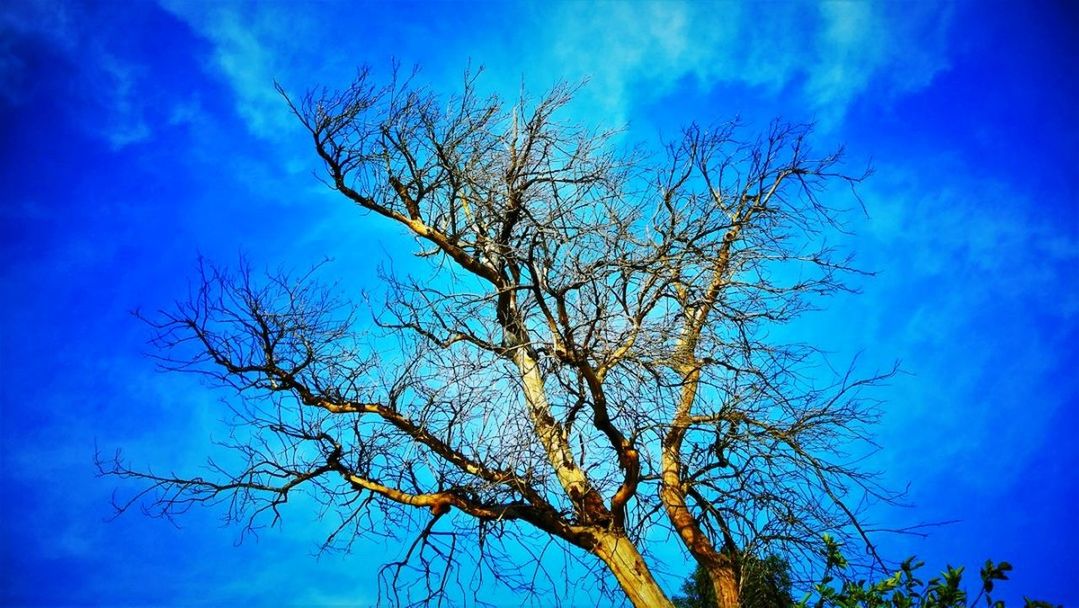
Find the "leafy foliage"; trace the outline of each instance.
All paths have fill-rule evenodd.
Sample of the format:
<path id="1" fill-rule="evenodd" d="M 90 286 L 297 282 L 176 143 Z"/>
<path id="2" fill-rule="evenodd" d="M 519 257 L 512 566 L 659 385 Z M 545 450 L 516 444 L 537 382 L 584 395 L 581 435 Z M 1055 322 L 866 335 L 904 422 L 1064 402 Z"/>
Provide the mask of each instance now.
<path id="1" fill-rule="evenodd" d="M 994 600 L 992 594 L 998 581 L 1007 580 L 1012 567 L 1008 562 L 995 563 L 988 559 L 980 572 L 981 590 L 971 599 L 961 585 L 964 568 L 948 566 L 939 576 L 923 581 L 915 574 L 925 564 L 912 557 L 901 563 L 898 570 L 889 576 L 877 581 L 851 580 L 843 576 L 848 566 L 838 542 L 826 535 L 824 539 L 826 551 L 826 571 L 821 581 L 797 604 L 798 608 L 965 608 L 978 606 L 983 599 L 987 608 L 1005 608 L 1004 600 Z M 1055 608 L 1051 603 L 1025 598 L 1024 608 Z"/>
<path id="2" fill-rule="evenodd" d="M 683 595 L 674 597 L 673 602 L 676 608 L 714 608 L 717 604 L 713 587 L 706 570 L 699 565 L 683 584 L 681 591 Z"/>
<path id="3" fill-rule="evenodd" d="M 925 564 L 913 557 L 902 562 L 893 574 L 877 581 L 854 580 L 846 576 L 849 565 L 841 550 L 841 545 L 832 537 L 825 535 L 826 569 L 821 581 L 800 601 L 794 601 L 788 561 L 774 555 L 762 559 L 751 557 L 742 559 L 741 603 L 744 608 L 975 608 L 983 603 L 988 608 L 1005 608 L 1005 602 L 991 597 L 998 582 L 1008 580 L 1008 573 L 1014 568 L 1007 562 L 987 561 L 980 571 L 981 587 L 977 595 L 971 599 L 961 585 L 965 568 L 948 566 L 939 576 L 923 581 L 916 574 Z M 682 585 L 682 595 L 674 598 L 676 608 L 714 608 L 718 605 L 711 581 L 706 570 L 699 566 Z M 1063 608 L 1045 601 L 1024 598 L 1023 608 Z"/>
<path id="4" fill-rule="evenodd" d="M 787 561 L 775 555 L 770 555 L 762 559 L 754 556 L 743 557 L 741 567 L 742 574 L 741 595 L 741 603 L 744 608 L 792 608 L 796 605 L 792 593 L 792 582 Z M 673 602 L 677 608 L 714 608 L 717 604 L 714 588 L 706 570 L 698 566 L 683 585 L 681 591 L 683 595 L 674 598 Z"/>

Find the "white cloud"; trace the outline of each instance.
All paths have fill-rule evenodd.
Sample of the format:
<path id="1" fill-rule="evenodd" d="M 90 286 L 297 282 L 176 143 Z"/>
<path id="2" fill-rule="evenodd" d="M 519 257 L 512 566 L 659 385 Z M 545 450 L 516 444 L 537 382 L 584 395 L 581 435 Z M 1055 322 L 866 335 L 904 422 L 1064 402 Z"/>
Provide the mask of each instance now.
<path id="1" fill-rule="evenodd" d="M 117 22 L 107 10 L 95 11 L 78 4 L 55 1 L 15 3 L 13 9 L 0 12 L 0 81 L 0 97 L 12 105 L 27 103 L 35 94 L 59 97 L 59 103 L 84 130 L 109 142 L 114 150 L 149 139 L 152 135 L 147 102 L 139 87 L 146 77 L 138 65 L 126 59 L 118 48 L 123 42 L 116 36 Z"/>
<path id="2" fill-rule="evenodd" d="M 725 83 L 749 85 L 773 94 L 792 84 L 807 106 L 827 126 L 833 126 L 873 82 L 879 84 L 885 93 L 900 94 L 926 85 L 945 65 L 945 35 L 951 19 L 951 12 L 924 7 L 869 3 L 777 3 L 757 4 L 664 2 L 660 3 L 562 4 L 547 23 L 553 69 L 593 77 L 598 101 L 617 117 L 624 117 L 633 103 L 661 97 L 683 78 L 690 77 L 706 88 Z M 536 52 L 545 53 L 542 43 Z"/>
<path id="3" fill-rule="evenodd" d="M 827 2 L 819 6 L 821 25 L 814 39 L 813 59 L 807 70 L 806 94 L 826 124 L 840 120 L 849 105 L 875 81 L 882 85 L 887 93 L 896 94 L 915 90 L 928 84 L 938 72 L 946 67 L 946 31 L 952 17 L 949 7 L 879 3 Z"/>
<path id="4" fill-rule="evenodd" d="M 588 4 L 562 4 L 544 25 L 546 40 L 534 49 L 541 57 L 531 65 L 554 72 L 556 76 L 571 79 L 588 77 L 591 82 L 584 95 L 599 106 L 613 122 L 624 122 L 633 103 L 659 96 L 668 91 L 684 76 L 694 76 L 701 80 L 711 80 L 712 61 L 728 54 L 741 8 L 730 6 L 735 18 L 715 23 L 713 27 L 701 28 L 699 7 L 681 3 L 644 3 Z M 642 95 L 637 89 L 642 87 L 649 90 Z"/>
<path id="5" fill-rule="evenodd" d="M 878 241 L 878 250 L 902 252 L 908 272 L 923 277 L 944 277 L 963 280 L 963 293 L 995 298 L 1008 297 L 1035 298 L 1058 315 L 1064 316 L 1075 310 L 1074 294 L 1064 293 L 1068 283 L 1066 272 L 1079 266 L 1079 236 L 1053 221 L 1044 213 L 1035 214 L 1033 202 L 1006 182 L 987 176 L 978 176 L 945 159 L 938 158 L 935 163 L 927 159 L 920 174 L 895 167 L 881 167 L 864 194 L 872 198 L 873 220 L 867 227 L 870 236 Z M 937 170 L 925 170 L 925 164 L 935 165 Z"/>
<path id="6" fill-rule="evenodd" d="M 882 29 L 872 5 L 865 3 L 825 3 L 819 6 L 823 23 L 815 41 L 816 53 L 806 86 L 806 93 L 816 106 L 831 113 L 842 113 L 853 97 L 864 90 L 876 66 L 880 65 L 887 56 L 889 41 L 880 35 Z"/>
<path id="7" fill-rule="evenodd" d="M 16 3 L 0 12 L 0 93 L 7 102 L 17 104 L 25 100 L 33 76 L 30 72 L 29 59 L 26 55 L 27 50 L 37 44 L 43 43 L 50 47 L 59 47 L 69 52 L 75 44 L 69 9 L 61 3 L 40 2 L 36 3 Z"/>
<path id="8" fill-rule="evenodd" d="M 613 123 L 623 123 L 637 104 L 661 99 L 688 77 L 705 89 L 721 84 L 749 85 L 768 95 L 796 95 L 782 100 L 799 104 L 827 123 L 835 123 L 873 84 L 886 94 L 902 94 L 926 85 L 947 64 L 944 55 L 951 12 L 932 7 L 866 3 L 769 3 L 759 4 L 667 2 L 554 3 L 540 10 L 498 8 L 497 21 L 506 28 L 494 32 L 484 16 L 457 16 L 453 27 L 438 25 L 447 17 L 432 9 L 418 18 L 385 5 L 377 9 L 334 4 L 301 5 L 261 4 L 195 4 L 174 0 L 161 0 L 165 7 L 213 44 L 211 66 L 234 90 L 236 107 L 253 133 L 266 137 L 292 124 L 271 86 L 273 79 L 301 78 L 303 87 L 321 83 L 316 78 L 345 72 L 341 66 L 396 55 L 426 65 L 429 74 L 459 73 L 469 61 L 487 66 L 493 78 L 514 88 L 522 76 L 532 88 L 560 78 L 573 81 L 589 76 L 591 84 L 580 96 Z"/>
<path id="9" fill-rule="evenodd" d="M 119 149 L 149 139 L 152 135 L 143 100 L 137 89 L 141 78 L 140 70 L 133 64 L 123 61 L 110 52 L 101 50 L 96 60 L 101 75 L 107 84 L 99 90 L 101 108 L 108 108 L 105 113 L 106 119 L 99 128 L 99 133 L 109 141 L 113 149 Z"/>
<path id="10" fill-rule="evenodd" d="M 210 41 L 213 46 L 209 62 L 210 69 L 221 77 L 232 90 L 236 109 L 251 133 L 264 138 L 271 138 L 296 127 L 295 121 L 273 87 L 274 79 L 286 79 L 295 67 L 295 57 L 305 45 L 315 47 L 321 43 L 308 16 L 309 11 L 292 10 L 288 5 L 203 4 L 169 0 L 162 0 L 162 6 L 188 24 L 196 33 Z"/>
<path id="11" fill-rule="evenodd" d="M 897 460 L 884 467 L 899 477 L 923 477 L 929 472 L 954 478 L 983 492 L 1002 492 L 1042 446 L 1045 429 L 1059 408 L 1067 406 L 1069 383 L 1055 376 L 1068 367 L 1071 349 L 1067 330 L 1079 313 L 1079 294 L 1075 289 L 1079 259 L 1079 234 L 1051 218 L 1052 201 L 1038 206 L 1008 184 L 943 158 L 925 159 L 919 171 L 883 166 L 862 192 L 874 217 L 862 229 L 860 252 L 869 254 L 861 262 L 881 274 L 866 284 L 858 321 L 849 340 L 898 357 L 913 376 L 897 378 L 889 397 L 894 414 L 881 437 Z M 1029 403 L 1029 395 L 1038 395 L 1038 404 Z"/>

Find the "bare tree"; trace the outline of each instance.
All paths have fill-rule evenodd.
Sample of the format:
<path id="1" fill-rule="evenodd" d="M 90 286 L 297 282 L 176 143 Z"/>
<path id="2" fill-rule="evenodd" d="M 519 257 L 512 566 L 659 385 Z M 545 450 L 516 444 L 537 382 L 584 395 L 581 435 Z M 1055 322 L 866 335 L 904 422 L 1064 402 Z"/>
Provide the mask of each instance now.
<path id="1" fill-rule="evenodd" d="M 768 330 L 811 308 L 815 297 L 840 290 L 851 267 L 824 243 L 844 211 L 821 199 L 827 187 L 858 182 L 838 169 L 839 153 L 815 155 L 807 144 L 808 127 L 775 122 L 762 137 L 743 139 L 739 125 L 691 126 L 657 155 L 622 150 L 611 134 L 560 119 L 575 87 L 558 86 L 538 99 L 521 98 L 513 107 L 478 94 L 469 75 L 460 94 L 443 98 L 399 76 L 384 87 L 363 70 L 350 88 L 285 99 L 311 136 L 329 186 L 357 206 L 409 231 L 433 269 L 429 279 L 385 277 L 390 297 L 370 324 L 359 323 L 352 305 L 308 276 L 255 279 L 245 266 L 236 272 L 203 269 L 201 287 L 189 301 L 151 321 L 167 368 L 202 373 L 239 392 L 232 446 L 242 458 L 235 467 L 215 466 L 216 478 L 165 476 L 129 469 L 118 459 L 102 465 L 106 472 L 148 481 L 147 489 L 120 507 L 143 504 L 166 516 L 198 503 L 228 501 L 230 516 L 249 526 L 276 512 L 295 490 L 307 489 L 342 519 L 330 542 L 349 544 L 361 533 L 417 532 L 401 561 L 384 568 L 385 597 L 406 604 L 435 603 L 467 585 L 447 570 L 464 544 L 479 551 L 481 561 L 501 558 L 506 549 L 552 538 L 586 564 L 604 564 L 634 607 L 672 606 L 653 574 L 647 547 L 656 530 L 670 530 L 711 579 L 721 607 L 739 606 L 740 556 L 816 552 L 823 531 L 860 536 L 873 551 L 858 518 L 867 496 L 887 498 L 842 450 L 874 417 L 858 389 L 876 380 L 826 372 L 814 348 L 769 341 Z M 518 590 L 542 584 L 543 569 L 497 563 L 485 571 Z M 410 572 L 427 582 L 405 595 L 397 578 Z"/>

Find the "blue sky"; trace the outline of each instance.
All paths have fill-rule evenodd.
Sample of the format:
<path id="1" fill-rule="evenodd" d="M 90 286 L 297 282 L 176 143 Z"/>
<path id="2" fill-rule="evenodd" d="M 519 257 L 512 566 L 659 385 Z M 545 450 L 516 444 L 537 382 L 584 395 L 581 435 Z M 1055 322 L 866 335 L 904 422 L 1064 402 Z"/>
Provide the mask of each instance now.
<path id="1" fill-rule="evenodd" d="M 852 166 L 871 161 L 876 173 L 860 190 L 868 211 L 841 240 L 875 276 L 793 329 L 843 360 L 859 352 L 868 368 L 900 360 L 905 371 L 877 394 L 888 403 L 876 437 L 882 448 L 869 463 L 892 487 L 908 487 L 912 508 L 875 512 L 880 527 L 957 519 L 924 538 L 881 536 L 886 552 L 897 559 L 916 552 L 935 570 L 949 562 L 975 569 L 988 557 L 1016 565 L 1002 597 L 1035 596 L 1079 606 L 1075 505 L 1079 500 L 1079 374 L 1075 373 L 1079 307 L 1079 11 L 1065 3 L 604 3 L 528 4 L 380 3 L 56 2 L 15 0 L 0 7 L 0 232 L 2 304 L 0 311 L 0 603 L 7 605 L 341 605 L 373 601 L 372 564 L 395 551 L 380 540 L 361 541 L 354 555 L 312 557 L 327 525 L 304 503 L 291 505 L 281 526 L 235 546 L 240 530 L 220 526 L 221 511 L 193 511 L 174 525 L 133 513 L 107 523 L 114 480 L 94 478 L 94 445 L 163 470 L 193 470 L 213 451 L 209 438 L 222 435 L 220 396 L 191 378 L 160 375 L 145 356 L 147 332 L 128 312 L 161 308 L 185 294 L 198 254 L 228 262 L 241 253 L 266 266 L 305 266 L 328 255 L 350 288 L 376 290 L 379 259 L 407 267 L 409 241 L 385 223 L 358 214 L 312 179 L 315 157 L 272 86 L 275 78 L 291 91 L 345 83 L 363 62 L 383 72 L 392 58 L 423 67 L 422 77 L 438 89 L 451 90 L 468 64 L 485 66 L 482 86 L 513 96 L 522 84 L 539 91 L 560 79 L 591 81 L 569 110 L 579 122 L 627 127 L 626 139 L 654 141 L 690 121 L 718 122 L 736 115 L 762 129 L 773 116 L 817 122 L 820 147 L 844 143 Z"/>

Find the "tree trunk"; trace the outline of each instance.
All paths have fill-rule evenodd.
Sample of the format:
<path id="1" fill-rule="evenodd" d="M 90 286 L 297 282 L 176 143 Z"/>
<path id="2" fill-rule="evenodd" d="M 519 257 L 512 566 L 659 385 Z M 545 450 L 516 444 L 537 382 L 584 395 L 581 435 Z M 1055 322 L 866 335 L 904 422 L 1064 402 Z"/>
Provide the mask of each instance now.
<path id="1" fill-rule="evenodd" d="M 674 608 L 672 603 L 656 582 L 647 566 L 631 541 L 624 536 L 605 533 L 596 535 L 596 542 L 593 551 L 610 569 L 621 587 L 635 608 Z"/>
<path id="2" fill-rule="evenodd" d="M 710 538 L 704 533 L 699 522 L 690 511 L 686 501 L 686 494 L 682 482 L 681 445 L 689 423 L 689 415 L 696 397 L 700 376 L 699 367 L 688 365 L 679 370 L 684 376 L 681 396 L 671 428 L 664 440 L 661 458 L 661 481 L 659 496 L 674 528 L 693 557 L 706 570 L 714 588 L 719 608 L 740 608 L 740 590 L 734 566 L 729 556 L 722 555 Z"/>
<path id="3" fill-rule="evenodd" d="M 709 576 L 711 580 L 715 591 L 718 608 L 741 608 L 739 585 L 732 568 L 728 566 L 723 565 L 716 569 L 709 571 Z"/>
<path id="4" fill-rule="evenodd" d="M 585 472 L 578 466 L 564 429 L 552 416 L 538 362 L 522 348 L 515 353 L 514 360 L 520 372 L 530 420 L 562 487 L 570 498 L 582 519 L 591 524 L 607 525 L 610 521 L 610 513 L 604 505 L 602 497 L 593 487 Z"/>

